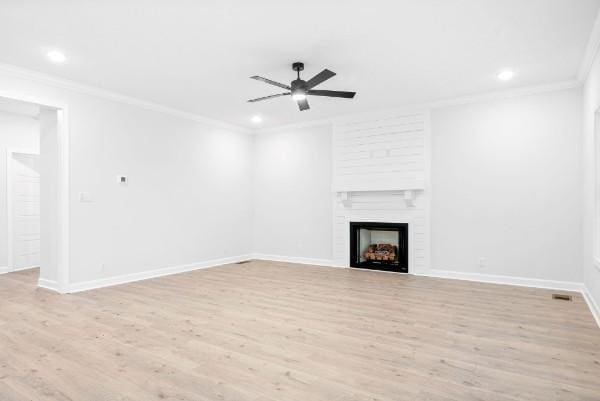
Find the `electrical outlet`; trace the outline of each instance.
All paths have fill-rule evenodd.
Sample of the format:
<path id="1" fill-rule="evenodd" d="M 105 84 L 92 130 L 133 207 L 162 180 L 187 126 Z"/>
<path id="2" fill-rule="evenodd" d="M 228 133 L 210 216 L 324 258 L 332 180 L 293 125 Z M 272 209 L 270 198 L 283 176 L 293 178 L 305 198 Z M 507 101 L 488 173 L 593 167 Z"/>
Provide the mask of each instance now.
<path id="1" fill-rule="evenodd" d="M 480 257 L 479 260 L 479 268 L 482 269 L 485 267 L 485 257 Z"/>

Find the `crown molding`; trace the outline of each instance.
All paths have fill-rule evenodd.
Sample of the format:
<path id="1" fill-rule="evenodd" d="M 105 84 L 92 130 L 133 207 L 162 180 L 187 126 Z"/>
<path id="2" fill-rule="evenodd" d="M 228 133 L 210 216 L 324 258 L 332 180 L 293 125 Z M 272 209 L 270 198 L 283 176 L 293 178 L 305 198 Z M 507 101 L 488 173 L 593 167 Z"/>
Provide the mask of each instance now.
<path id="1" fill-rule="evenodd" d="M 254 134 L 261 134 L 279 132 L 285 130 L 292 130 L 299 129 L 316 126 L 329 125 L 333 124 L 334 118 L 324 118 L 326 119 L 311 120 L 302 122 L 286 124 L 276 125 L 272 127 L 264 128 L 258 128 L 254 130 Z"/>
<path id="2" fill-rule="evenodd" d="M 588 40 L 585 52 L 578 72 L 577 79 L 582 85 L 587 78 L 596 57 L 600 49 L 600 11 L 596 16 L 596 17 L 590 36 Z"/>
<path id="3" fill-rule="evenodd" d="M 561 81 L 552 83 L 537 85 L 526 86 L 512 89 L 500 90 L 477 94 L 445 99 L 422 103 L 421 108 L 431 109 L 448 107 L 468 104 L 513 98 L 533 95 L 565 90 L 573 89 L 581 87 L 581 83 L 577 80 L 573 80 Z"/>
<path id="4" fill-rule="evenodd" d="M 423 110 L 516 97 L 575 88 L 582 85 L 581 79 L 496 91 L 419 103 L 409 103 L 392 108 L 355 113 L 338 115 L 327 118 L 274 126 L 273 127 L 252 129 L 209 118 L 140 99 L 69 80 L 45 74 L 8 64 L 0 63 L 0 73 L 48 85 L 137 107 L 237 132 L 252 134 L 257 134 L 277 132 L 284 130 L 297 129 L 321 125 L 326 125 L 356 117 L 360 115 L 367 116 L 375 114 L 381 114 L 414 110 Z M 597 19 L 588 48 L 597 52 L 600 47 L 600 19 Z M 592 62 L 595 55 L 589 56 L 586 52 L 586 59 L 591 57 Z M 587 70 L 589 72 L 590 63 Z"/>
<path id="5" fill-rule="evenodd" d="M 338 115 L 323 119 L 287 124 L 261 129 L 255 129 L 253 132 L 257 134 L 269 133 L 304 128 L 314 126 L 332 124 L 354 119 L 361 116 L 366 117 L 374 115 L 380 115 L 421 111 L 489 101 L 506 99 L 571 89 L 579 88 L 583 84 L 579 81 L 574 79 L 570 80 L 538 85 L 525 86 L 518 88 L 487 92 L 472 95 L 450 98 L 418 103 L 409 103 L 392 108 L 374 110 L 357 113 Z"/>
<path id="6" fill-rule="evenodd" d="M 243 127 L 180 110 L 152 102 L 110 91 L 93 86 L 80 83 L 12 65 L 3 63 L 0 63 L 0 72 L 7 75 L 28 80 L 63 89 L 88 95 L 153 111 L 197 122 L 216 127 L 243 133 L 252 133 L 253 130 Z"/>

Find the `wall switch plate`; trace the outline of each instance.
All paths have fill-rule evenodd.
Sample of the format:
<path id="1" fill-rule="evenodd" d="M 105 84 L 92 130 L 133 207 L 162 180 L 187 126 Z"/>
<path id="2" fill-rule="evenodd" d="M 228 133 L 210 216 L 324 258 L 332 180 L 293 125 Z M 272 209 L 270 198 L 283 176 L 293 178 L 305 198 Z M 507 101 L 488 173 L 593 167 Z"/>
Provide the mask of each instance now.
<path id="1" fill-rule="evenodd" d="M 79 202 L 86 203 L 93 202 L 92 194 L 89 192 L 79 192 Z"/>

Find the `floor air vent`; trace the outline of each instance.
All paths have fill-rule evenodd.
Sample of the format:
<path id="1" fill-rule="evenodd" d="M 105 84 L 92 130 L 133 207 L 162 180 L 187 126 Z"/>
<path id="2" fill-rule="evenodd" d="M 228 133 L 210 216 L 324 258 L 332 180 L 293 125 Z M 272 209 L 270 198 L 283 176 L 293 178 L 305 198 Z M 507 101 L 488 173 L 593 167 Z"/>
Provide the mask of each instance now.
<path id="1" fill-rule="evenodd" d="M 552 294 L 552 298 L 558 300 L 568 301 L 572 301 L 572 297 L 571 295 L 561 294 Z"/>

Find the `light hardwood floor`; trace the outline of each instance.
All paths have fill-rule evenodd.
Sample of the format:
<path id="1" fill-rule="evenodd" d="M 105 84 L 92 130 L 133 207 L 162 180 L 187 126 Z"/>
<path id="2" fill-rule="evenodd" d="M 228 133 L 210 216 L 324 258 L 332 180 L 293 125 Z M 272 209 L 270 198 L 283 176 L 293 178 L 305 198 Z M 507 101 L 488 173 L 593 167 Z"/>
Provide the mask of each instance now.
<path id="1" fill-rule="evenodd" d="M 552 291 L 356 270 L 304 266 L 270 262 L 253 262 L 198 271 L 70 295 L 59 295 L 36 287 L 37 270 L 0 275 L 0 400 L 60 400 L 93 401 L 132 400 L 373 401 L 429 400 L 536 401 L 600 400 L 600 333 L 581 295 L 574 294 L 573 302 L 551 300 Z"/>

